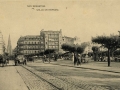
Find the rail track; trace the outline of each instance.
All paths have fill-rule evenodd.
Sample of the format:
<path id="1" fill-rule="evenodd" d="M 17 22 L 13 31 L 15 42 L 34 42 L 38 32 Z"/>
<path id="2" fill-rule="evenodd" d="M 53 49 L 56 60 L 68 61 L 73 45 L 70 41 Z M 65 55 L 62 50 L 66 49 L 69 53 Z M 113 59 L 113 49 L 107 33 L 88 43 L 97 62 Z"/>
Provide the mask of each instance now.
<path id="1" fill-rule="evenodd" d="M 74 84 L 70 84 L 72 83 L 65 81 L 67 80 L 61 79 L 52 75 L 50 75 L 46 73 L 40 72 L 37 70 L 33 70 L 33 68 L 24 66 L 22 67 L 24 68 L 39 78 L 44 81 L 50 84 L 51 86 L 57 88 L 54 90 L 84 90 L 78 86 Z"/>
<path id="2" fill-rule="evenodd" d="M 50 87 L 49 89 L 48 88 L 46 89 L 41 89 L 41 90 L 107 90 L 111 89 L 108 87 L 104 87 L 87 84 L 87 83 L 82 81 L 78 81 L 78 82 L 77 81 L 72 78 L 64 76 L 64 75 L 59 77 L 59 76 L 52 75 L 47 73 L 38 71 L 39 70 L 34 69 L 29 66 L 23 66 L 23 64 L 21 68 L 23 68 L 27 71 L 24 72 L 30 72 L 32 75 L 33 76 L 37 77 L 37 81 L 40 80 L 42 80 L 38 83 L 43 83 L 43 82 L 47 84 L 45 85 Z M 29 90 L 38 90 L 40 89 L 33 89 L 35 88 L 30 89 L 31 86 L 30 86 L 27 84 L 26 84 L 28 88 L 29 86 Z M 21 74 L 20 70 L 17 70 L 21 76 L 21 77 L 25 77 L 25 76 Z M 27 83 L 26 81 L 30 82 L 28 81 L 30 80 L 25 80 L 25 83 Z M 33 87 L 37 87 L 33 85 L 35 84 L 33 84 L 32 88 Z M 41 84 L 39 87 L 41 86 L 42 88 Z M 77 84 L 76 85 L 76 81 L 77 83 Z M 52 86 L 52 89 L 50 89 L 51 88 Z M 23 79 L 24 81 L 24 78 Z"/>

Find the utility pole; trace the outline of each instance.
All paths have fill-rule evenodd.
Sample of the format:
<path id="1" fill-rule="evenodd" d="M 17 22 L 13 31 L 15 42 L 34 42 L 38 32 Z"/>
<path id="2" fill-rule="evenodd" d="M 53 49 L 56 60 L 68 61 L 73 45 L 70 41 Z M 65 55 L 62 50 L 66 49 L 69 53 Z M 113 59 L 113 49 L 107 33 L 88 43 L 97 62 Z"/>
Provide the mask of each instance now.
<path id="1" fill-rule="evenodd" d="M 118 43 L 120 47 L 120 41 L 120 39 L 119 41 L 120 37 L 120 31 L 118 31 L 119 33 Z M 119 50 L 120 51 L 120 49 L 119 47 Z M 119 52 L 119 55 L 120 53 Z"/>
<path id="2" fill-rule="evenodd" d="M 50 53 L 49 42 L 49 33 L 48 35 L 48 46 L 49 58 L 49 64 L 50 62 Z"/>

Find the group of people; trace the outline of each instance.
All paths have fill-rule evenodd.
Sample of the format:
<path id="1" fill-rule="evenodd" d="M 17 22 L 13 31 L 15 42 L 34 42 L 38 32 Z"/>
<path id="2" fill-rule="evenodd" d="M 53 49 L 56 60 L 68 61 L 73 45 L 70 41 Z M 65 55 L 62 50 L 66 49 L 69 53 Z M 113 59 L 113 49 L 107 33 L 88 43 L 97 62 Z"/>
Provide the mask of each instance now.
<path id="1" fill-rule="evenodd" d="M 82 56 L 81 54 L 75 53 L 74 52 L 73 57 L 74 66 L 77 65 L 81 65 L 82 61 L 83 62 L 85 63 L 89 61 L 88 56 L 89 55 Z"/>
<path id="2" fill-rule="evenodd" d="M 56 54 L 52 55 L 43 55 L 42 59 L 43 63 L 48 61 L 50 64 L 51 60 L 57 61 L 58 57 L 58 55 Z"/>
<path id="3" fill-rule="evenodd" d="M 77 65 L 81 65 L 81 55 L 76 53 L 74 53 L 73 56 L 74 66 Z"/>

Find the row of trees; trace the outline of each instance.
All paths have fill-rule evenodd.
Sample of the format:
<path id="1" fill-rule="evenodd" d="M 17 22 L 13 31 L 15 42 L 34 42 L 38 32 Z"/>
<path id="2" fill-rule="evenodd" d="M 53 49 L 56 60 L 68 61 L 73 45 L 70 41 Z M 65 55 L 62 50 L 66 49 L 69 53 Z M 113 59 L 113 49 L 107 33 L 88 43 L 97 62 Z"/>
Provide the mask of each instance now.
<path id="1" fill-rule="evenodd" d="M 107 48 L 108 52 L 107 50 L 108 61 L 107 59 L 108 63 L 108 66 L 110 66 L 110 54 L 112 54 L 113 55 L 115 51 L 119 48 L 120 48 L 120 37 L 117 35 L 112 35 L 108 36 L 102 35 L 104 36 L 100 36 L 92 37 L 92 42 L 95 43 L 102 45 L 100 46 L 106 48 Z M 62 45 L 62 49 L 65 51 L 67 51 L 75 53 L 75 52 L 80 53 L 80 54 L 84 52 L 84 50 L 87 45 L 82 43 L 81 45 L 73 45 L 75 44 L 71 45 L 65 44 Z M 97 57 L 97 54 L 99 47 L 95 46 L 92 47 L 92 49 L 94 54 L 94 58 L 96 61 Z"/>
<path id="2" fill-rule="evenodd" d="M 84 49 L 83 47 L 79 45 L 73 45 L 75 44 L 72 45 L 68 44 L 64 44 L 63 43 L 62 48 L 64 51 L 68 51 L 72 53 L 75 53 L 76 52 L 80 54 L 83 53 Z"/>
<path id="3" fill-rule="evenodd" d="M 106 48 L 107 48 L 108 52 L 107 50 L 108 54 L 107 52 L 108 58 L 108 66 L 110 66 L 110 53 L 114 54 L 113 53 L 119 48 L 120 48 L 120 40 L 119 36 L 115 35 L 106 36 L 104 35 L 102 36 L 97 36 L 92 38 L 92 41 L 93 43 L 102 44 L 100 45 Z M 95 51 L 97 51 L 98 48 L 96 47 L 91 48 Z"/>

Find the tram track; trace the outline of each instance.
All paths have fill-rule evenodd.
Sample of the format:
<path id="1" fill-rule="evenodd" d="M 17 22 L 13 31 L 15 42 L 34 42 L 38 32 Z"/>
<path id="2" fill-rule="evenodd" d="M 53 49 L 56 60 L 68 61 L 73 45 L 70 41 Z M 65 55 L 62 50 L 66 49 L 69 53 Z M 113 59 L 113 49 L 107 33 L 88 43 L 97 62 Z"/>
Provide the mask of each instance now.
<path id="1" fill-rule="evenodd" d="M 17 71 L 22 78 L 28 89 L 29 90 L 62 90 L 62 89 L 57 87 L 43 78 L 39 76 L 30 70 L 21 65 L 22 66 L 17 66 L 15 67 Z"/>
<path id="2" fill-rule="evenodd" d="M 35 69 L 35 71 L 32 70 L 30 70 L 30 68 L 32 69 L 31 67 L 28 66 L 26 67 L 26 66 L 23 66 L 23 68 L 24 68 L 32 73 L 41 79 L 45 81 L 56 88 L 58 88 L 56 90 L 73 90 L 74 89 L 74 90 L 84 90 L 84 89 L 74 84 L 71 84 L 70 82 L 65 81 L 64 79 L 59 78 L 52 75 L 50 75 L 46 73 L 43 73 L 43 72 L 41 73 L 41 72 L 39 72 L 38 70 Z M 40 74 L 43 74 L 43 75 L 40 75 Z M 28 67 L 29 67 L 29 70 Z M 37 71 L 35 72 L 35 71 Z M 61 84 L 63 84 L 61 85 Z M 59 82 L 59 83 L 58 83 Z M 71 88 L 71 89 L 70 89 Z"/>
<path id="3" fill-rule="evenodd" d="M 73 82 L 73 79 L 64 77 L 58 77 L 44 72 L 44 73 L 39 71 L 35 69 L 33 70 L 31 69 L 34 69 L 29 66 L 23 66 L 23 67 L 32 73 L 33 73 L 40 78 L 50 84 L 57 88 L 59 90 L 92 90 L 90 89 L 95 90 L 109 90 L 108 87 L 106 87 L 108 88 L 99 86 L 95 85 L 97 86 L 93 85 L 89 85 L 86 83 L 81 81 L 80 83 L 79 81 L 79 86 L 77 83 L 77 86 L 75 82 Z M 48 76 L 50 78 L 52 79 L 49 79 L 45 78 Z M 59 84 L 56 83 L 59 82 Z M 40 74 L 42 73 L 43 75 Z M 43 76 L 45 75 L 46 77 Z"/>
<path id="4" fill-rule="evenodd" d="M 61 88 L 57 87 L 51 83 L 49 82 L 45 79 L 41 77 L 32 71 L 27 68 L 23 66 L 21 66 L 33 74 L 38 77 L 42 80 L 48 83 L 52 86 L 56 88 L 58 90 L 63 90 Z"/>

